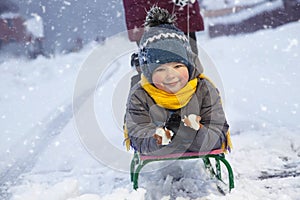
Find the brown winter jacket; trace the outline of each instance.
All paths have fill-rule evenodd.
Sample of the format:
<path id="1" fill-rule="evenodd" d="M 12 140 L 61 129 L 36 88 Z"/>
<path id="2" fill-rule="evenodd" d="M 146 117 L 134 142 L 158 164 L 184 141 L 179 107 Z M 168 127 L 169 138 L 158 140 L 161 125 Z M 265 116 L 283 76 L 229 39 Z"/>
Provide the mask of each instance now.
<path id="1" fill-rule="evenodd" d="M 132 41 L 139 41 L 143 33 L 143 29 L 136 29 L 138 28 L 142 28 L 146 17 L 147 11 L 154 5 L 167 9 L 171 13 L 175 13 L 177 18 L 175 26 L 181 30 L 185 33 L 190 32 L 195 32 L 199 31 L 204 30 L 204 25 L 202 15 L 201 17 L 198 1 L 197 1 L 188 8 L 187 6 L 183 7 L 177 6 L 170 0 L 123 0 L 123 3 L 125 12 L 126 24 L 128 32 L 129 39 Z M 188 28 L 187 17 L 188 12 L 190 17 L 189 24 Z"/>
<path id="2" fill-rule="evenodd" d="M 132 88 L 127 102 L 126 119 L 126 125 L 131 143 L 132 147 L 139 152 L 146 155 L 163 155 L 173 153 L 182 153 L 187 151 L 200 152 L 206 152 L 215 149 L 220 149 L 223 142 L 226 142 L 226 136 L 229 126 L 227 123 L 218 91 L 207 79 L 198 78 L 198 83 L 196 91 L 187 105 L 179 110 L 168 110 L 157 105 L 154 101 L 139 83 Z M 154 137 L 153 136 L 157 127 L 163 127 L 172 112 L 179 114 L 182 118 L 191 114 L 195 114 L 201 116 L 200 124 L 205 125 L 197 131 L 189 127 L 182 125 L 180 126 L 179 130 L 172 140 L 172 142 L 166 146 L 158 145 Z M 199 72 L 194 71 L 192 78 L 199 77 Z M 198 71 L 202 72 L 202 68 Z"/>

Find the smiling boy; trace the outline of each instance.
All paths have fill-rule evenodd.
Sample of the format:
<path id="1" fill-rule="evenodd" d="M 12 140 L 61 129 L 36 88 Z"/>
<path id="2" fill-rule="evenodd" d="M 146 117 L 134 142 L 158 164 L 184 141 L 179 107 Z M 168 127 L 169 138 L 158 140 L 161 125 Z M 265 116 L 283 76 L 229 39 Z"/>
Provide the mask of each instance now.
<path id="1" fill-rule="evenodd" d="M 223 148 L 227 146 L 227 133 L 229 126 L 227 123 L 218 91 L 210 82 L 201 76 L 203 69 L 197 56 L 192 51 L 188 40 L 184 34 L 174 26 L 175 17 L 171 15 L 165 10 L 154 6 L 148 13 L 145 24 L 146 30 L 140 42 L 139 58 L 142 74 L 141 81 L 132 88 L 128 99 L 126 113 L 126 125 L 131 145 L 136 151 L 146 155 L 159 155 L 182 152 L 192 151 L 200 152 Z"/>

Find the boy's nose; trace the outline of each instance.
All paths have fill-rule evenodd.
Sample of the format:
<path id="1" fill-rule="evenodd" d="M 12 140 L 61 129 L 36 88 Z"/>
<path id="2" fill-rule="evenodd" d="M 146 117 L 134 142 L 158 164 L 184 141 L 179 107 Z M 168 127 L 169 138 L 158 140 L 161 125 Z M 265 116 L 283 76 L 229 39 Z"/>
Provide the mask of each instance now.
<path id="1" fill-rule="evenodd" d="M 166 75 L 167 74 L 166 78 L 169 78 L 170 79 L 175 77 L 177 73 L 173 68 L 168 68 L 167 71 Z"/>
<path id="2" fill-rule="evenodd" d="M 167 74 L 169 74 L 173 72 L 175 70 L 173 68 L 167 67 L 166 70 Z"/>

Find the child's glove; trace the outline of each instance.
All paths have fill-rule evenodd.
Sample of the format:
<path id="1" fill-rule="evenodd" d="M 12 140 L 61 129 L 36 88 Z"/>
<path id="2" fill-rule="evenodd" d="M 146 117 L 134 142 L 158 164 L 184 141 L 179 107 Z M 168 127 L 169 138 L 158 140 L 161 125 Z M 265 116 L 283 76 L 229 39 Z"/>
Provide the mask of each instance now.
<path id="1" fill-rule="evenodd" d="M 168 145 L 171 141 L 171 139 L 174 134 L 172 131 L 163 129 L 164 128 L 157 128 L 155 133 L 153 137 L 155 138 L 158 145 Z"/>
<path id="2" fill-rule="evenodd" d="M 190 3 L 192 4 L 196 2 L 196 0 L 172 0 L 173 3 L 178 6 L 183 7 Z"/>
<path id="3" fill-rule="evenodd" d="M 192 128 L 197 131 L 198 130 L 204 126 L 200 123 L 201 117 L 194 114 L 190 114 L 190 116 L 189 114 L 187 118 L 185 115 L 183 120 L 182 118 L 182 123 L 183 121 L 185 126 L 190 126 L 188 127 Z"/>
<path id="4" fill-rule="evenodd" d="M 181 122 L 181 116 L 177 114 L 174 113 L 172 114 L 171 115 L 165 124 L 165 128 L 172 131 L 175 135 L 177 133 Z"/>

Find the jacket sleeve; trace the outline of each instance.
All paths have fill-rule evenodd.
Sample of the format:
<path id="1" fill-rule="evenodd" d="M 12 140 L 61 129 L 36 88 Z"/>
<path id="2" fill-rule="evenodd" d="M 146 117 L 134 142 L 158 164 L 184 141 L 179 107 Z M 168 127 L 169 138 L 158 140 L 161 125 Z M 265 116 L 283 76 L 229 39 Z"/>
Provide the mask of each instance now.
<path id="1" fill-rule="evenodd" d="M 142 92 L 142 89 L 137 89 L 130 95 L 128 101 L 127 105 L 126 118 L 126 127 L 127 127 L 131 145 L 133 148 L 142 154 L 147 155 L 164 155 L 174 153 L 181 153 L 187 151 L 191 144 L 196 134 L 183 134 L 180 136 L 174 137 L 172 141 L 169 145 L 158 145 L 154 137 L 153 136 L 157 127 L 159 127 L 153 122 L 148 110 L 151 109 L 147 106 L 153 104 L 146 101 L 150 101 L 150 99 L 145 92 Z M 184 126 L 180 126 L 181 133 L 186 133 L 188 128 L 188 131 L 193 131 L 193 129 Z"/>
<path id="2" fill-rule="evenodd" d="M 200 84 L 196 94 L 199 101 L 201 121 L 199 122 L 204 126 L 197 131 L 187 126 L 185 126 L 182 122 L 177 133 L 173 139 L 171 144 L 167 146 L 172 145 L 181 151 L 185 151 L 206 152 L 216 149 L 220 149 L 222 147 L 222 143 L 226 141 L 226 134 L 228 130 L 229 126 L 226 121 L 225 115 L 222 106 L 221 99 L 217 90 L 210 82 L 206 80 L 202 80 L 201 84 Z"/>
<path id="3" fill-rule="evenodd" d="M 200 123 L 204 126 L 198 130 L 196 134 L 195 138 L 189 150 L 196 151 L 209 151 L 215 149 L 220 149 L 223 142 L 226 142 L 226 134 L 229 128 L 222 105 L 221 99 L 218 90 L 210 82 L 206 80 L 201 80 L 204 82 L 200 86 L 199 90 L 202 91 L 199 99 L 201 99 L 201 104 L 200 113 L 201 119 Z"/>
<path id="4" fill-rule="evenodd" d="M 141 153 L 147 153 L 152 152 L 158 149 L 160 145 L 157 145 L 156 141 L 153 136 L 156 129 L 156 125 L 152 121 L 149 113 L 149 109 L 146 102 L 146 94 L 138 89 L 129 95 L 126 112 L 126 127 L 127 127 L 131 145 L 134 149 Z"/>

